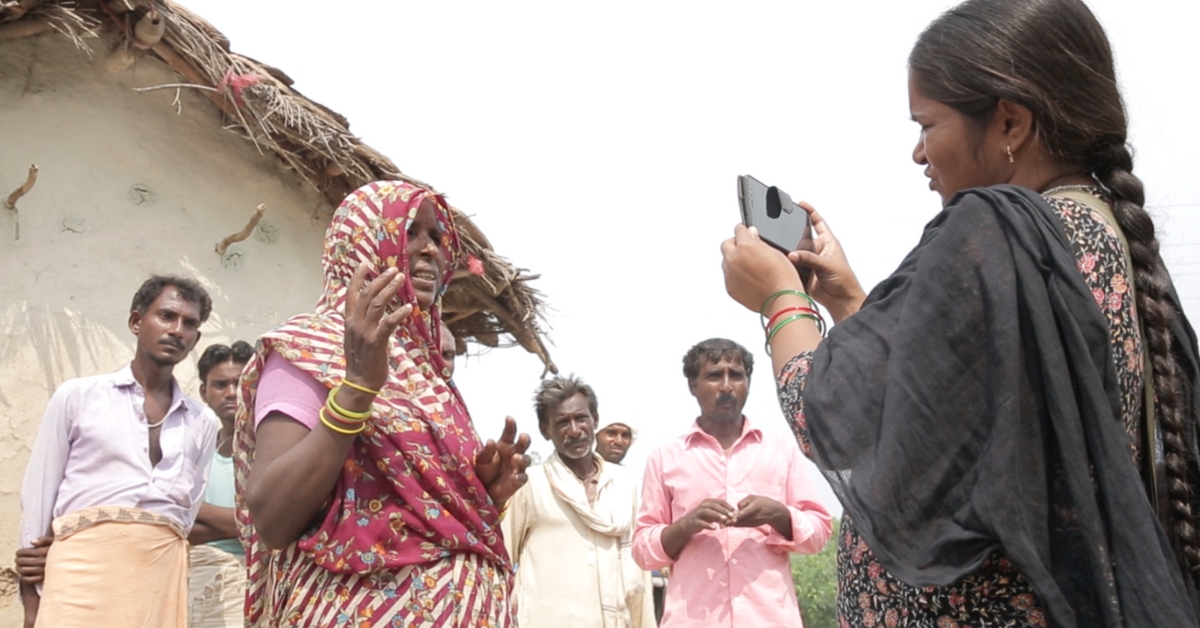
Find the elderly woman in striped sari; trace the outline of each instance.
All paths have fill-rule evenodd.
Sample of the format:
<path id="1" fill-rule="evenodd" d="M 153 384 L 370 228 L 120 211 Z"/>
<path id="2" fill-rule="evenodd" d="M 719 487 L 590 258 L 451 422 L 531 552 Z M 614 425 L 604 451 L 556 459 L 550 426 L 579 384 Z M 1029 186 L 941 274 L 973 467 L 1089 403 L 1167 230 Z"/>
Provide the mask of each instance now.
<path id="1" fill-rule="evenodd" d="M 247 625 L 257 628 L 313 626 L 510 626 L 512 569 L 498 526 L 504 502 L 526 481 L 528 435 L 518 437 L 511 417 L 499 442 L 481 443 L 440 352 L 440 299 L 457 266 L 460 248 L 451 213 L 440 195 L 402 182 L 375 182 L 358 189 L 341 203 L 328 229 L 323 259 L 325 290 L 313 312 L 296 316 L 259 339 L 256 355 L 243 374 L 236 435 L 239 522 L 248 554 Z"/>

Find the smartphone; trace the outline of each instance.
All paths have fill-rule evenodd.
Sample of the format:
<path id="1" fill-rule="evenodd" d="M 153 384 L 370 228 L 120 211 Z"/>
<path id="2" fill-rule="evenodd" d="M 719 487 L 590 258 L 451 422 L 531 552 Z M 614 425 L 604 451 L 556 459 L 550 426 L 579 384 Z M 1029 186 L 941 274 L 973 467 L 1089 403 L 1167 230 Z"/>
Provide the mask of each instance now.
<path id="1" fill-rule="evenodd" d="M 738 179 L 738 195 L 743 223 L 748 227 L 756 227 L 763 240 L 785 253 L 797 250 L 813 251 L 813 242 L 809 218 L 806 211 L 794 203 L 786 192 L 774 186 L 769 187 L 749 175 L 740 175 Z"/>
<path id="2" fill-rule="evenodd" d="M 756 227 L 761 238 L 775 248 L 785 253 L 797 250 L 812 251 L 814 246 L 810 221 L 806 211 L 794 203 L 788 194 L 775 186 L 767 186 L 750 175 L 739 175 L 738 180 L 738 194 L 743 224 L 749 227 Z M 807 286 L 810 273 L 808 269 L 800 269 L 801 278 Z"/>

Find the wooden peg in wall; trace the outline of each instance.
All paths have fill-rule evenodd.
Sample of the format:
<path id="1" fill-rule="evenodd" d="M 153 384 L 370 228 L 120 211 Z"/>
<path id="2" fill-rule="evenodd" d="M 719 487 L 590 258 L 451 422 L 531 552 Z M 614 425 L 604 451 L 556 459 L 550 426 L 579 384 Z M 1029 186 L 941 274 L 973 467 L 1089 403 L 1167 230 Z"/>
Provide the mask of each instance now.
<path id="1" fill-rule="evenodd" d="M 261 219 L 265 211 L 265 204 L 259 204 L 246 225 L 240 232 L 230 235 L 225 238 L 218 243 L 215 249 L 219 255 L 223 255 L 231 244 L 245 240 L 252 234 L 254 229 Z"/>
<path id="2" fill-rule="evenodd" d="M 26 181 L 12 192 L 8 196 L 4 203 L 5 207 L 16 212 L 15 239 L 19 240 L 20 235 L 19 222 L 19 212 L 16 206 L 17 201 L 31 190 L 34 186 L 36 182 L 39 169 L 35 164 L 31 164 L 27 176 Z"/>

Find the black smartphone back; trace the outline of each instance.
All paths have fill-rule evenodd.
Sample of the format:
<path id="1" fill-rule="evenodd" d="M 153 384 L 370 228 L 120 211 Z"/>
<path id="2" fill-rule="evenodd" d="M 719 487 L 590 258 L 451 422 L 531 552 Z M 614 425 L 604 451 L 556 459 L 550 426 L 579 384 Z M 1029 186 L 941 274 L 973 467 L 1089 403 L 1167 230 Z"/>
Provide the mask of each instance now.
<path id="1" fill-rule="evenodd" d="M 769 187 L 749 175 L 740 175 L 738 179 L 738 191 L 743 223 L 747 226 L 756 227 L 761 238 L 769 244 L 785 253 L 797 250 L 813 250 L 811 226 L 807 212 L 793 202 L 787 193 L 774 186 Z"/>

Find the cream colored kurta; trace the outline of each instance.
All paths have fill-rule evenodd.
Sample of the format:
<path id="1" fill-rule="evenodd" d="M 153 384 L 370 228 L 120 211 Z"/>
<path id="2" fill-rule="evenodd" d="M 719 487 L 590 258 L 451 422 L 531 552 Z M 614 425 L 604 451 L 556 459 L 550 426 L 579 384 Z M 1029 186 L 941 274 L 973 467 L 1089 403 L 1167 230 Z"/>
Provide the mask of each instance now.
<path id="1" fill-rule="evenodd" d="M 651 628 L 655 626 L 649 573 L 641 570 L 633 563 L 630 548 L 632 525 L 637 510 L 638 490 L 632 474 L 623 467 L 605 462 L 597 456 L 601 469 L 596 501 L 593 507 L 600 519 L 631 523 L 620 538 L 598 533 L 581 518 L 571 503 L 556 494 L 547 472 L 550 464 L 563 464 L 555 458 L 529 470 L 529 481 L 511 499 L 502 525 L 508 551 L 518 566 L 514 596 L 517 606 L 518 625 L 522 628 Z M 571 476 L 581 497 L 585 494 L 582 482 Z M 617 599 L 623 587 L 628 593 L 625 600 Z M 607 508 L 620 508 L 622 512 L 602 512 Z"/>

